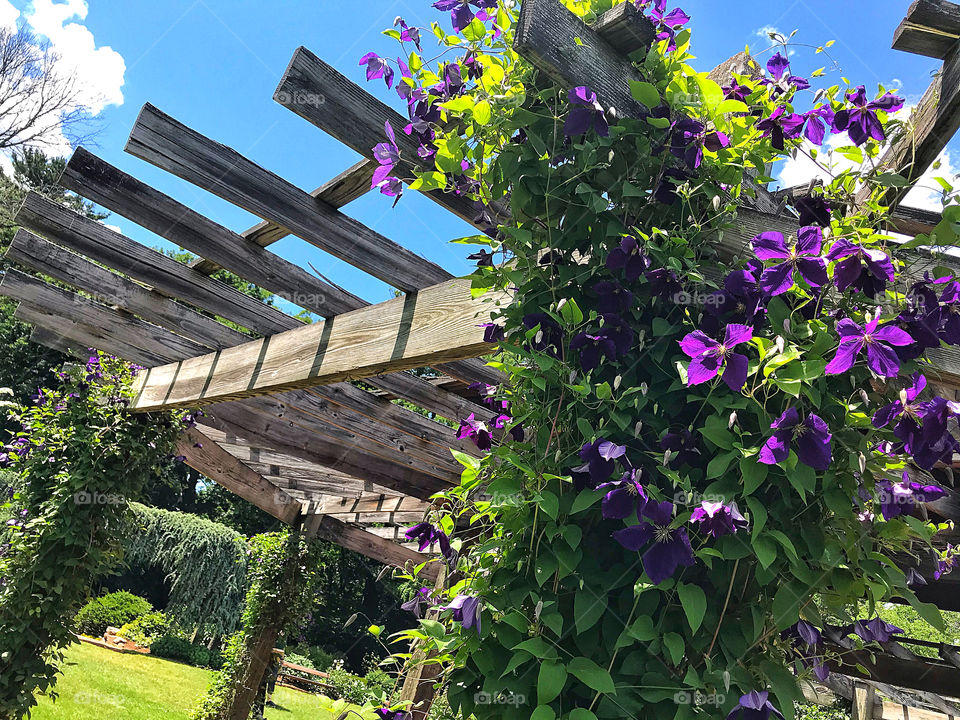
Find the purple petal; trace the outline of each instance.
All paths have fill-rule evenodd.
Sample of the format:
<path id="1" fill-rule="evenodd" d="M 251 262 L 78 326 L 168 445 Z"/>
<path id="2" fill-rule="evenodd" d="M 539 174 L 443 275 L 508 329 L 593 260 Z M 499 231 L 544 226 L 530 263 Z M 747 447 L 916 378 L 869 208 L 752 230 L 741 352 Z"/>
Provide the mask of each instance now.
<path id="1" fill-rule="evenodd" d="M 746 383 L 748 368 L 748 358 L 740 354 L 733 354 L 726 358 L 724 371 L 722 377 L 724 381 L 734 392 L 739 393 Z"/>
<path id="2" fill-rule="evenodd" d="M 751 241 L 755 254 L 759 259 L 764 260 L 785 259 L 789 257 L 790 253 L 784 241 L 784 237 L 782 233 L 773 231 L 768 231 L 760 234 L 754 237 Z"/>
<path id="3" fill-rule="evenodd" d="M 853 365 L 856 360 L 856 358 L 863 346 L 863 341 L 857 342 L 841 342 L 836 354 L 832 360 L 825 366 L 825 374 L 829 375 L 842 373 L 848 371 Z"/>
<path id="4" fill-rule="evenodd" d="M 875 342 L 867 344 L 867 348 L 868 366 L 878 375 L 886 377 L 894 377 L 899 374 L 900 362 L 898 357 L 893 349 L 879 343 Z"/>
<path id="5" fill-rule="evenodd" d="M 741 324 L 730 324 L 726 326 L 725 332 L 724 347 L 730 349 L 741 343 L 750 341 L 753 337 L 753 328 L 749 326 Z"/>
<path id="6" fill-rule="evenodd" d="M 798 254 L 810 256 L 819 255 L 822 247 L 822 229 L 818 226 L 806 226 L 799 229 L 797 246 Z"/>
<path id="7" fill-rule="evenodd" d="M 886 343 L 897 346 L 904 346 L 912 344 L 914 340 L 907 332 L 893 325 L 886 325 L 873 333 L 873 337 Z"/>
<path id="8" fill-rule="evenodd" d="M 759 289 L 768 296 L 776 296 L 788 291 L 794 285 L 793 272 L 793 265 L 789 262 L 784 262 L 766 269 L 761 276 L 758 282 Z"/>
<path id="9" fill-rule="evenodd" d="M 632 526 L 613 532 L 612 536 L 621 546 L 630 551 L 638 551 L 652 540 L 654 536 L 654 530 L 653 526 L 646 522 L 642 522 L 637 525 Z"/>
<path id="10" fill-rule="evenodd" d="M 763 445 L 758 456 L 758 462 L 769 465 L 780 463 L 787 459 L 789 452 L 789 443 L 793 433 L 787 429 L 782 429 L 774 433 Z"/>
<path id="11" fill-rule="evenodd" d="M 820 287 L 828 283 L 828 278 L 825 261 L 820 258 L 809 258 L 799 257 L 796 262 L 797 268 L 802 277 L 813 287 Z"/>
<path id="12" fill-rule="evenodd" d="M 687 376 L 688 386 L 697 385 L 711 380 L 717 376 L 721 364 L 719 356 L 714 354 L 708 354 L 692 358 L 687 369 Z"/>
<path id="13" fill-rule="evenodd" d="M 644 569 L 652 582 L 657 584 L 672 576 L 679 566 L 692 566 L 694 562 L 694 556 L 686 531 L 682 528 L 673 531 L 671 540 L 663 542 L 655 542 L 642 557 Z"/>

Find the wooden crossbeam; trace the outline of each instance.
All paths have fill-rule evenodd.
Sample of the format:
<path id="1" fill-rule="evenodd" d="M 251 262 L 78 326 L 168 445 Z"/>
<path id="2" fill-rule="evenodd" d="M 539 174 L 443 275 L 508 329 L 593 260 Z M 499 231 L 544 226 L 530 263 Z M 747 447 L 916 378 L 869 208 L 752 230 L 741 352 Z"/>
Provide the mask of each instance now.
<path id="1" fill-rule="evenodd" d="M 187 428 L 178 440 L 178 454 L 184 457 L 188 465 L 233 493 L 243 498 L 288 525 L 294 525 L 301 513 L 300 501 L 262 477 L 221 448 L 196 428 Z"/>
<path id="2" fill-rule="evenodd" d="M 146 247 L 35 192 L 29 192 L 15 218 L 16 224 L 29 229 L 51 241 L 96 260 L 156 289 L 223 317 L 228 317 L 242 326 L 262 334 L 271 334 L 289 329 L 291 318 L 275 308 L 268 306 L 230 286 L 201 274 L 159 252 Z"/>
<path id="3" fill-rule="evenodd" d="M 854 677 L 916 690 L 950 696 L 954 695 L 960 687 L 960 670 L 950 665 L 930 660 L 921 662 L 900 658 L 888 653 L 846 649 L 827 643 L 827 649 L 840 656 L 836 659 L 828 660 L 827 664 L 831 671 Z"/>
<path id="4" fill-rule="evenodd" d="M 624 2 L 603 13 L 591 26 L 615 51 L 625 56 L 638 51 L 647 51 L 655 40 L 656 31 L 652 23 L 633 3 Z"/>
<path id="5" fill-rule="evenodd" d="M 254 163 L 233 150 L 204 136 L 163 113 L 150 104 L 145 104 L 131 133 L 126 148 L 128 152 L 217 195 L 262 218 L 286 227 L 294 234 L 321 249 L 403 291 L 411 291 L 447 280 L 452 276 L 438 266 L 395 243 Z"/>
<path id="6" fill-rule="evenodd" d="M 495 302 L 510 302 L 507 294 L 490 294 L 477 298 L 471 296 L 470 281 L 457 279 L 331 319 L 320 325 L 309 325 L 225 350 L 151 369 L 142 375 L 132 410 L 145 411 L 167 407 L 186 407 L 354 379 L 447 361 L 476 357 L 491 349 L 483 339 L 483 329 L 477 326 L 479 316 L 490 313 Z"/>
<path id="7" fill-rule="evenodd" d="M 325 495 L 317 495 L 307 512 L 321 512 L 329 514 L 348 513 L 397 512 L 418 512 L 422 514 L 428 510 L 430 504 L 414 498 L 399 496 L 387 496 L 375 494 L 364 494 L 358 497 L 351 498 Z"/>
<path id="8" fill-rule="evenodd" d="M 373 172 L 379 163 L 369 159 L 363 159 L 310 193 L 314 197 L 334 208 L 341 208 L 370 191 Z M 289 230 L 270 221 L 261 221 L 241 233 L 244 238 L 253 242 L 262 247 L 266 247 L 288 236 Z M 211 274 L 221 267 L 207 258 L 198 258 L 190 266 L 204 274 Z"/>
<path id="9" fill-rule="evenodd" d="M 323 316 L 331 316 L 364 306 L 364 301 L 354 295 L 323 281 L 305 270 L 218 224 L 106 162 L 81 147 L 74 152 L 60 179 L 61 185 L 132 221 L 177 245 L 214 262 L 247 280 L 297 305 Z"/>
<path id="10" fill-rule="evenodd" d="M 30 336 L 30 342 L 44 346 L 62 353 L 66 355 L 76 357 L 84 360 L 90 355 L 85 349 L 56 333 L 36 325 L 32 330 Z"/>
<path id="11" fill-rule="evenodd" d="M 960 39 L 960 5 L 943 0 L 915 0 L 910 6 L 904 19 L 894 33 L 893 49 L 940 59 L 945 59 L 955 47 Z"/>
<path id="12" fill-rule="evenodd" d="M 77 285 L 78 278 L 82 278 L 82 288 L 102 303 L 118 306 L 143 318 L 211 348 L 228 347 L 246 341 L 248 337 L 209 317 L 201 314 L 155 291 L 139 285 L 96 264 L 79 255 L 37 236 L 27 230 L 19 229 L 5 255 L 7 259 L 68 284 Z"/>
<path id="13" fill-rule="evenodd" d="M 416 567 L 426 562 L 420 574 L 424 578 L 435 579 L 439 572 L 439 563 L 427 561 L 429 557 L 377 536 L 362 529 L 347 524 L 330 516 L 314 515 L 306 518 L 304 524 L 304 532 L 307 537 L 317 537 L 328 540 L 354 551 L 377 560 L 387 565 L 411 571 Z"/>

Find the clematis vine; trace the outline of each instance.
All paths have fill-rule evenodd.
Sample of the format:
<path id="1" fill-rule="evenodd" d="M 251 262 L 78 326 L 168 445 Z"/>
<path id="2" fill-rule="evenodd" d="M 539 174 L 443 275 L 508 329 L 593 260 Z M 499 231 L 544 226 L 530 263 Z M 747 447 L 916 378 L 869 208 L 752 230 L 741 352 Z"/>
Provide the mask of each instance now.
<path id="1" fill-rule="evenodd" d="M 630 469 L 623 474 L 619 480 L 598 485 L 597 490 L 609 489 L 602 500 L 602 516 L 607 519 L 624 519 L 635 513 L 639 513 L 648 500 L 646 493 L 640 481 L 642 477 L 642 471 L 635 469 Z"/>
<path id="2" fill-rule="evenodd" d="M 855 145 L 861 146 L 871 138 L 879 142 L 885 141 L 885 132 L 882 124 L 877 115 L 877 111 L 883 111 L 889 113 L 895 112 L 903 107 L 904 100 L 888 92 L 878 100 L 868 101 L 864 86 L 860 86 L 854 90 L 846 94 L 846 100 L 853 106 L 838 111 L 834 117 L 833 126 L 836 131 L 846 131 Z"/>
<path id="3" fill-rule="evenodd" d="M 596 93 L 586 86 L 580 86 L 572 89 L 568 92 L 568 100 L 574 106 L 567 117 L 564 127 L 564 134 L 569 137 L 582 135 L 592 129 L 596 132 L 598 136 L 605 137 L 609 135 L 609 129 L 604 110 L 598 101 Z"/>
<path id="4" fill-rule="evenodd" d="M 641 560 L 646 574 L 655 585 L 672 576 L 679 566 L 692 566 L 695 561 L 687 530 L 683 527 L 671 528 L 674 506 L 670 501 L 658 502 L 650 499 L 638 514 L 641 521 L 637 524 L 614 532 L 612 537 L 625 549 L 636 552 L 649 545 Z"/>
<path id="5" fill-rule="evenodd" d="M 758 462 L 770 465 L 785 461 L 789 454 L 791 442 L 796 439 L 796 450 L 798 459 L 806 465 L 820 471 L 828 469 L 832 459 L 832 436 L 826 423 L 815 414 L 809 412 L 802 421 L 796 408 L 790 407 L 770 425 L 775 430 L 774 434 L 765 441 L 758 456 Z"/>
<path id="6" fill-rule="evenodd" d="M 476 16 L 473 7 L 480 9 L 493 9 L 497 7 L 497 0 L 438 0 L 431 5 L 437 10 L 446 11 L 450 11 L 452 26 L 455 32 L 460 33 L 473 21 Z"/>
<path id="7" fill-rule="evenodd" d="M 403 191 L 402 181 L 391 174 L 400 160 L 400 152 L 396 140 L 394 131 L 388 120 L 384 127 L 388 142 L 378 144 L 373 148 L 374 157 L 379 165 L 374 171 L 371 181 L 371 189 L 379 188 L 381 193 L 398 199 Z"/>
<path id="8" fill-rule="evenodd" d="M 702 501 L 700 506 L 694 509 L 691 515 L 690 521 L 699 525 L 700 529 L 709 536 L 715 538 L 729 534 L 734 534 L 740 529 L 748 528 L 748 522 L 739 511 L 735 502 L 727 505 L 722 502 L 716 502 Z"/>
<path id="9" fill-rule="evenodd" d="M 394 76 L 394 71 L 386 58 L 381 57 L 375 53 L 369 52 L 360 59 L 359 65 L 366 65 L 366 79 L 369 81 L 376 79 L 383 78 L 388 89 L 392 87 Z"/>
<path id="10" fill-rule="evenodd" d="M 900 361 L 892 347 L 908 345 L 913 342 L 912 337 L 903 330 L 890 324 L 878 329 L 879 317 L 875 317 L 862 326 L 848 318 L 841 319 L 836 326 L 840 339 L 840 345 L 833 359 L 826 365 L 825 372 L 829 375 L 843 373 L 852 367 L 861 351 L 866 350 L 868 367 L 877 375 L 885 377 L 894 377 L 899 373 Z"/>
<path id="11" fill-rule="evenodd" d="M 723 342 L 715 340 L 699 330 L 692 332 L 679 341 L 682 350 L 691 360 L 687 369 L 687 385 L 691 386 L 710 381 L 722 372 L 722 379 L 732 391 L 739 393 L 746 382 L 749 361 L 746 356 L 733 351 L 736 346 L 753 338 L 753 328 L 744 325 L 732 324 L 726 326 Z"/>
<path id="12" fill-rule="evenodd" d="M 825 259 L 838 263 L 834 268 L 834 282 L 838 290 L 842 292 L 851 287 L 862 292 L 871 299 L 884 291 L 887 283 L 892 283 L 895 278 L 895 271 L 889 256 L 881 250 L 864 247 L 842 238 L 834 243 Z"/>
<path id="13" fill-rule="evenodd" d="M 763 261 L 778 260 L 782 261 L 763 270 L 757 286 L 768 296 L 776 296 L 788 291 L 795 285 L 795 272 L 809 285 L 815 288 L 825 285 L 828 281 L 825 261 L 820 256 L 822 245 L 822 229 L 817 226 L 806 226 L 799 229 L 797 243 L 790 247 L 786 245 L 783 234 L 775 231 L 764 232 L 754 237 L 751 242 L 757 258 Z"/>

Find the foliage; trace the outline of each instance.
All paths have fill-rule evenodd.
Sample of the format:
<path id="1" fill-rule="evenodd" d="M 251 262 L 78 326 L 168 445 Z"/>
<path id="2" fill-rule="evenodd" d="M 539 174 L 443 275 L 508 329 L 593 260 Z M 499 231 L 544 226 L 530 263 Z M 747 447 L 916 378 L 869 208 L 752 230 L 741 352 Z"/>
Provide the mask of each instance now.
<path id="1" fill-rule="evenodd" d="M 908 638 L 935 643 L 944 643 L 950 645 L 960 645 L 960 612 L 950 611 L 942 611 L 945 626 L 943 630 L 933 627 L 910 606 L 901 604 L 887 603 L 877 608 L 877 614 L 885 621 L 903 630 L 903 634 Z M 904 643 L 913 654 L 935 658 L 939 657 L 937 649 Z"/>
<path id="2" fill-rule="evenodd" d="M 328 670 L 328 676 L 326 683 L 334 688 L 333 693 L 336 699 L 341 699 L 354 704 L 363 704 L 371 701 L 366 682 L 363 678 L 353 674 L 344 669 L 342 662 L 336 660 Z"/>
<path id="3" fill-rule="evenodd" d="M 226 635 L 236 630 L 246 589 L 247 554 L 246 543 L 242 535 L 218 523 L 194 515 L 133 504 L 125 558 L 131 566 L 158 568 L 165 575 L 170 591 L 166 612 L 174 622 L 184 627 L 213 626 L 215 635 Z"/>
<path id="4" fill-rule="evenodd" d="M 825 706 L 809 703 L 796 703 L 796 712 L 797 720 L 849 720 L 851 716 L 849 703 L 845 706 L 841 703 Z"/>
<path id="5" fill-rule="evenodd" d="M 35 704 L 34 693 L 51 691 L 66 646 L 75 641 L 70 622 L 85 601 L 87 590 L 96 579 L 113 570 L 121 558 L 122 523 L 130 501 L 136 500 L 147 478 L 172 462 L 172 452 L 181 421 L 171 416 L 126 413 L 135 369 L 110 357 L 95 357 L 61 375 L 61 387 L 41 392 L 33 404 L 16 413 L 21 429 L 0 457 L 17 471 L 21 488 L 10 501 L 17 518 L 3 527 L 0 539 L 0 660 L 0 717 L 19 717 Z"/>
<path id="6" fill-rule="evenodd" d="M 171 624 L 164 612 L 156 611 L 147 613 L 123 625 L 120 629 L 119 635 L 143 647 L 149 647 L 155 639 L 168 633 L 171 628 Z"/>
<path id="7" fill-rule="evenodd" d="M 330 668 L 334 661 L 334 656 L 322 648 L 313 646 L 294 645 L 296 646 L 288 646 L 286 656 L 289 661 L 299 664 L 321 671 L 325 671 Z M 296 657 L 309 659 L 309 664 L 303 663 L 298 663 L 290 658 Z"/>
<path id="8" fill-rule="evenodd" d="M 156 638 L 150 646 L 152 655 L 159 657 L 178 660 L 197 667 L 208 667 L 218 671 L 223 665 L 223 655 L 218 651 L 209 649 L 201 644 L 192 642 L 174 634 L 165 634 Z"/>
<path id="9" fill-rule="evenodd" d="M 109 626 L 118 628 L 152 612 L 153 608 L 147 600 L 125 591 L 119 591 L 96 598 L 87 603 L 76 615 L 75 624 L 78 632 L 94 637 L 101 637 Z"/>
<path id="10" fill-rule="evenodd" d="M 780 52 L 769 59 L 766 74 L 737 75 L 726 89 L 693 68 L 686 14 L 643 1 L 660 34 L 651 51 L 632 58 L 641 79 L 630 87 L 643 112 L 616 118 L 590 88 L 560 89 L 512 51 L 517 8 L 511 4 L 449 3 L 455 32 L 431 25 L 442 51 L 430 60 L 419 31 L 399 22 L 385 33 L 403 44 L 396 91 L 407 101 L 412 124 L 403 130 L 419 144 L 415 189 L 453 191 L 476 200 L 490 233 L 462 240 L 491 246 L 478 259 L 473 291 L 509 291 L 512 302 L 495 307 L 487 340 L 499 342 L 508 383 L 490 390 L 493 418 L 463 417 L 458 435 L 489 451 L 481 461 L 455 452 L 464 468 L 460 487 L 446 493 L 421 537 L 442 537 L 467 524 L 479 537 L 464 545 L 456 535 L 444 558 L 462 578 L 432 601 L 442 614 L 397 637 L 423 643 L 445 667 L 450 705 L 475 717 L 591 720 L 629 716 L 656 718 L 723 717 L 758 691 L 792 720 L 799 682 L 825 671 L 821 630 L 847 628 L 859 647 L 890 636 L 879 618 L 869 629 L 852 621 L 895 597 L 907 600 L 928 623 L 944 626 L 936 607 L 918 602 L 894 556 L 935 552 L 941 574 L 958 562 L 955 552 L 931 546 L 938 526 L 910 514 L 915 505 L 944 495 L 930 473 L 960 446 L 948 429 L 960 409 L 925 389 L 923 350 L 960 341 L 948 320 L 960 306 L 960 287 L 949 268 L 936 268 L 937 281 L 906 274 L 915 257 L 884 234 L 886 191 L 907 181 L 874 165 L 902 101 L 880 88 L 876 100 L 846 82 L 809 91 Z M 795 243 L 771 226 L 738 254 L 717 243 L 775 163 L 796 152 L 827 163 L 818 149 L 828 129 L 851 142 L 836 152 L 868 163 L 865 170 L 843 170 L 793 204 L 803 226 Z M 388 196 L 402 194 L 394 129 L 386 126 L 373 184 Z M 364 57 L 368 77 L 394 82 L 392 61 L 371 53 Z M 611 5 L 610 1 L 568 0 L 566 5 L 589 21 Z M 491 426 L 514 431 L 493 445 Z M 939 243 L 958 241 L 945 226 Z M 768 716 L 771 705 L 745 713 Z"/>

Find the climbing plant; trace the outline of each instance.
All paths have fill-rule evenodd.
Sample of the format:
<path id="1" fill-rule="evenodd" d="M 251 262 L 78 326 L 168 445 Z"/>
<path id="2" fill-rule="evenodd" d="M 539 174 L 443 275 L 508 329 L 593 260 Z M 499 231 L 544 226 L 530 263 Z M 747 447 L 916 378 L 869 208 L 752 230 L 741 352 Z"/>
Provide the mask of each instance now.
<path id="1" fill-rule="evenodd" d="M 181 627 L 203 628 L 217 637 L 233 633 L 237 628 L 246 591 L 247 551 L 246 539 L 239 533 L 211 520 L 186 513 L 164 510 L 132 503 L 128 527 L 125 560 L 128 565 L 161 570 L 169 586 L 169 599 L 165 613 Z"/>
<path id="2" fill-rule="evenodd" d="M 132 396 L 131 383 L 137 369 L 108 356 L 93 355 L 88 362 L 61 372 L 59 388 L 39 391 L 32 404 L 14 413 L 21 429 L 0 454 L 0 462 L 18 474 L 17 490 L 4 499 L 13 517 L 0 532 L 0 719 L 19 719 L 36 703 L 35 692 L 51 692 L 66 647 L 76 641 L 70 624 L 94 580 L 113 570 L 122 555 L 123 521 L 130 501 L 136 499 L 148 477 L 170 462 L 180 423 L 175 417 L 132 414 L 125 410 Z"/>
<path id="3" fill-rule="evenodd" d="M 499 344 L 503 386 L 482 388 L 491 418 L 463 417 L 459 434 L 489 452 L 480 460 L 455 453 L 464 466 L 460 487 L 446 493 L 430 521 L 409 530 L 408 538 L 440 542 L 456 581 L 442 594 L 427 588 L 407 607 L 419 615 L 439 604 L 442 613 L 399 637 L 424 642 L 444 669 L 450 704 L 466 717 L 593 720 L 597 718 L 792 717 L 801 681 L 826 674 L 836 651 L 884 641 L 900 630 L 875 616 L 878 603 L 904 598 L 932 625 L 943 627 L 936 607 L 919 602 L 911 588 L 922 581 L 912 564 L 922 553 L 934 553 L 941 576 L 958 562 L 955 550 L 935 551 L 930 540 L 939 527 L 910 514 L 916 504 L 944 496 L 930 472 L 960 447 L 949 429 L 960 408 L 932 392 L 936 374 L 923 353 L 944 343 L 959 344 L 960 285 L 948 268 L 917 274 L 911 245 L 956 243 L 955 226 L 901 245 L 884 232 L 890 191 L 907 180 L 875 162 L 904 102 L 890 92 L 794 75 L 784 46 L 720 85 L 693 67 L 687 14 L 658 0 L 636 2 L 657 29 L 652 49 L 630 56 L 642 80 L 629 82 L 642 114 L 615 117 L 591 87 L 560 88 L 512 50 L 519 6 L 494 0 L 440 0 L 432 6 L 450 15 L 427 30 L 398 21 L 386 34 L 401 43 L 399 59 L 369 53 L 360 60 L 369 80 L 381 80 L 407 102 L 410 125 L 386 128 L 372 185 L 397 201 L 404 191 L 397 166 L 401 159 L 418 167 L 411 188 L 456 193 L 476 200 L 478 222 L 489 232 L 464 240 L 487 246 L 475 255 L 474 291 L 509 290 L 513 301 L 495 310 L 486 338 Z M 740 249 L 721 243 L 778 162 L 801 153 L 821 167 L 827 179 L 793 204 L 797 237 L 770 226 Z M 566 6 L 589 22 L 613 4 L 610 0 L 566 0 Z M 829 132 L 840 155 L 854 161 L 837 170 L 822 149 Z M 416 157 L 400 156 L 399 132 L 418 144 Z M 402 717 L 407 707 L 380 708 L 382 717 Z M 431 33 L 440 48 L 426 50 Z"/>

